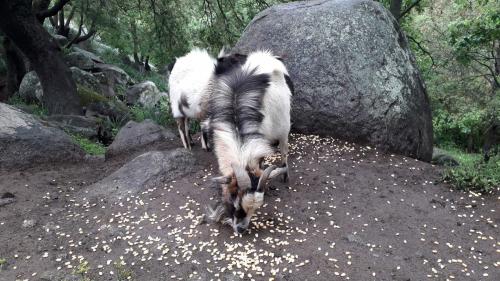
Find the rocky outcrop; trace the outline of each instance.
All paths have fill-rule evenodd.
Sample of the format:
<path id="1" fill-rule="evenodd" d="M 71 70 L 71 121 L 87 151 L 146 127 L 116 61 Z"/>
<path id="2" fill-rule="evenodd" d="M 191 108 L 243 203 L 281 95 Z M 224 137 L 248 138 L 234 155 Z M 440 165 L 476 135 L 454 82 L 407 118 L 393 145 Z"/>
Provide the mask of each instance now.
<path id="1" fill-rule="evenodd" d="M 176 138 L 176 135 L 171 131 L 155 123 L 151 120 L 147 119 L 140 123 L 133 121 L 129 121 L 125 126 L 120 129 L 113 142 L 108 148 L 106 154 L 107 158 L 123 154 L 128 154 L 135 151 L 148 148 L 155 144 L 172 141 Z"/>
<path id="2" fill-rule="evenodd" d="M 23 168 L 27 168 L 39 164 L 77 161 L 83 159 L 84 153 L 80 147 L 65 133 L 62 130 L 44 125 L 39 121 L 33 117 L 11 106 L 0 103 L 0 169 Z"/>
<path id="3" fill-rule="evenodd" d="M 195 170 L 196 161 L 192 153 L 184 149 L 176 149 L 168 151 L 154 151 L 148 152 L 137 157 L 123 166 L 117 171 L 88 188 L 82 196 L 88 198 L 100 198 L 104 197 L 108 199 L 127 196 L 136 194 L 152 186 L 156 186 L 160 183 L 168 181 L 190 173 Z"/>
<path id="4" fill-rule="evenodd" d="M 134 85 L 132 87 L 128 88 L 125 94 L 127 105 L 133 105 L 138 104 L 144 107 L 153 107 L 159 102 L 160 98 L 160 92 L 157 87 L 155 83 L 151 81 L 147 81 Z"/>
<path id="5" fill-rule="evenodd" d="M 422 79 L 406 38 L 395 19 L 381 4 L 370 0 L 318 0 L 290 3 L 271 7 L 257 15 L 247 27 L 233 51 L 244 52 L 261 49 L 268 49 L 281 56 L 287 66 L 295 86 L 292 107 L 292 131 L 328 135 L 359 142 L 371 144 L 383 150 L 387 150 L 427 161 L 431 161 L 432 151 L 432 127 L 430 106 Z"/>
<path id="6" fill-rule="evenodd" d="M 80 116 L 74 115 L 52 115 L 43 119 L 51 125 L 61 129 L 67 132 L 85 137 L 89 139 L 98 139 L 99 135 L 99 129 L 101 125 L 101 121 L 97 118 L 93 117 Z"/>

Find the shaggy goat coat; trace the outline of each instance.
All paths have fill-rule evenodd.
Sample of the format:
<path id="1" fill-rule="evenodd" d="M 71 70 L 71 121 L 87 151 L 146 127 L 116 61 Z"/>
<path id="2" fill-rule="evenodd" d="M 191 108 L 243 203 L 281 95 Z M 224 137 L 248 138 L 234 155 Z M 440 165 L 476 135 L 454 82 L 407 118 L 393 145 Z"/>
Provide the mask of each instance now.
<path id="1" fill-rule="evenodd" d="M 177 59 L 170 75 L 169 82 L 171 109 L 174 118 L 181 118 L 200 119 L 203 111 L 201 107 L 202 97 L 215 69 L 216 60 L 210 56 L 206 50 L 196 48 L 184 56 Z"/>
<path id="2" fill-rule="evenodd" d="M 258 51 L 250 54 L 242 66 L 217 78 L 213 83 L 208 107 L 211 136 L 213 140 L 215 153 L 217 157 L 220 171 L 223 176 L 230 176 L 233 172 L 231 163 L 252 170 L 259 170 L 259 161 L 264 157 L 274 153 L 273 143 L 277 141 L 281 143 L 287 143 L 290 129 L 290 108 L 291 90 L 287 83 L 286 77 L 288 73 L 283 63 L 267 51 Z"/>

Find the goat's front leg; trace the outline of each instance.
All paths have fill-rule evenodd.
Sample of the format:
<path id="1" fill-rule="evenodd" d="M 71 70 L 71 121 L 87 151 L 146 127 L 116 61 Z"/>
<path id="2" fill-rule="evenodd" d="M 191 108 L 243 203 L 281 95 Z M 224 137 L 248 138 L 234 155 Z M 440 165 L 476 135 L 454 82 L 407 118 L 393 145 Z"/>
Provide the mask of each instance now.
<path id="1" fill-rule="evenodd" d="M 190 133 L 190 129 L 189 118 L 186 117 L 184 120 L 184 129 L 186 137 L 188 143 L 188 147 L 191 151 L 191 146 L 194 144 Z"/>
<path id="2" fill-rule="evenodd" d="M 289 181 L 289 177 L 288 158 L 289 149 L 288 144 L 288 136 L 286 136 L 286 137 L 279 141 L 279 147 L 281 155 L 281 165 L 282 167 L 286 167 L 286 171 L 283 175 L 283 182 L 287 182 Z"/>
<path id="3" fill-rule="evenodd" d="M 186 118 L 182 117 L 181 118 L 177 118 L 176 121 L 181 140 L 185 149 L 191 149 L 190 146 L 188 138 L 185 133 L 185 123 Z"/>

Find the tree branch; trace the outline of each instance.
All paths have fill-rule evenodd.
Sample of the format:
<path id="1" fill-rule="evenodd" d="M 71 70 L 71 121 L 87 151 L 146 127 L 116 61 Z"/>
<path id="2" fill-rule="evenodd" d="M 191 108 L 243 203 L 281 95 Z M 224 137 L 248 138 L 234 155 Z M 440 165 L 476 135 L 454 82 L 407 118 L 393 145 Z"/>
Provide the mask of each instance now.
<path id="1" fill-rule="evenodd" d="M 59 11 L 63 9 L 66 4 L 72 0 L 60 0 L 54 4 L 51 8 L 41 11 L 37 13 L 37 18 L 40 20 L 42 20 L 48 17 L 56 15 Z"/>
<path id="2" fill-rule="evenodd" d="M 432 63 L 431 68 L 435 66 L 435 62 L 431 53 L 425 48 L 421 45 L 421 42 L 419 42 L 415 39 L 412 37 L 408 35 L 406 35 L 408 39 L 409 39 L 416 44 L 419 49 L 430 58 Z"/>
<path id="3" fill-rule="evenodd" d="M 408 13 L 417 5 L 422 1 L 420 0 L 416 0 L 410 4 L 403 12 L 401 12 L 398 18 L 398 21 L 402 18 Z"/>

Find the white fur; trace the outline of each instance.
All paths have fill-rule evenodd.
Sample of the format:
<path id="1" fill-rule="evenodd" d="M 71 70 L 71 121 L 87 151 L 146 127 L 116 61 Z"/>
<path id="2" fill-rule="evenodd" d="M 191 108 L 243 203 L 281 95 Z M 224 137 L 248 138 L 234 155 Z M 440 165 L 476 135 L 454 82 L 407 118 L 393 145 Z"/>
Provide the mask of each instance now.
<path id="1" fill-rule="evenodd" d="M 184 56 L 177 59 L 169 78 L 170 99 L 172 112 L 174 118 L 179 118 L 183 117 L 199 119 L 202 112 L 202 108 L 201 104 L 205 90 L 213 73 L 215 67 L 216 61 L 206 50 L 195 48 Z M 179 105 L 182 96 L 185 96 L 189 104 L 189 108 L 183 108 L 185 115 L 184 117 L 179 109 Z"/>
<path id="2" fill-rule="evenodd" d="M 261 111 L 265 118 L 260 125 L 259 131 L 264 137 L 264 139 L 252 139 L 243 144 L 230 127 L 226 124 L 209 124 L 213 126 L 214 134 L 215 152 L 217 156 L 219 165 L 219 169 L 222 175 L 227 176 L 232 174 L 231 162 L 236 162 L 244 167 L 257 170 L 261 158 L 273 154 L 274 150 L 269 144 L 278 140 L 280 143 L 280 150 L 282 154 L 288 154 L 288 136 L 290 129 L 290 107 L 291 93 L 284 78 L 284 74 L 288 74 L 285 65 L 268 51 L 258 51 L 250 54 L 242 68 L 247 70 L 256 69 L 256 74 L 269 74 L 271 77 L 270 85 L 265 93 Z"/>

